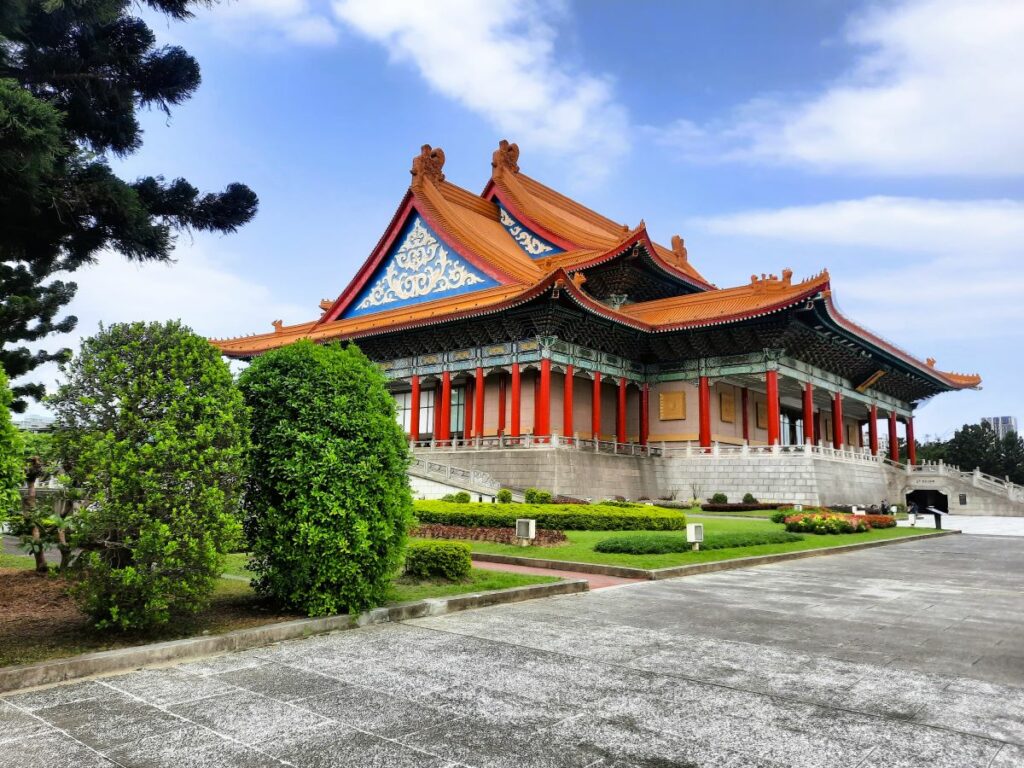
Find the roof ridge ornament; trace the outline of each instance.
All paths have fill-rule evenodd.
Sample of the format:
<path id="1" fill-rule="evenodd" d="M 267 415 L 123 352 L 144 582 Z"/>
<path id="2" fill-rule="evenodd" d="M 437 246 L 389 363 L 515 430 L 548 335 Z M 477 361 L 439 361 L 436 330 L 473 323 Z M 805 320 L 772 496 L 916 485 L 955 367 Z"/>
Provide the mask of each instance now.
<path id="1" fill-rule="evenodd" d="M 492 155 L 492 178 L 496 178 L 506 171 L 515 174 L 519 172 L 520 168 L 518 164 L 518 160 L 520 151 L 517 143 L 510 143 L 507 139 L 501 139 L 498 148 Z"/>
<path id="2" fill-rule="evenodd" d="M 677 234 L 672 236 L 671 242 L 672 250 L 680 264 L 688 264 L 688 254 L 684 239 L 679 235 Z"/>
<path id="3" fill-rule="evenodd" d="M 421 146 L 420 154 L 413 159 L 411 171 L 413 187 L 417 187 L 428 181 L 433 184 L 438 184 L 446 179 L 442 170 L 445 162 L 445 152 L 439 147 L 434 149 L 428 143 Z"/>

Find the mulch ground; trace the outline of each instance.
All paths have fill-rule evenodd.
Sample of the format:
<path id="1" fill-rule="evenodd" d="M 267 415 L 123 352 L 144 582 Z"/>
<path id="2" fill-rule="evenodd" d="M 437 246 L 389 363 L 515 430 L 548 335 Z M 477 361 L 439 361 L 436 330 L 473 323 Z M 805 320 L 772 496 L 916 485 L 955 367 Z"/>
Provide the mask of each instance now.
<path id="1" fill-rule="evenodd" d="M 0 568 L 0 666 L 29 663 L 41 660 L 204 634 L 217 634 L 238 629 L 297 618 L 294 614 L 285 613 L 264 605 L 253 593 L 246 582 L 221 580 L 209 607 L 193 616 L 171 622 L 173 627 L 155 631 L 126 633 L 95 630 L 67 593 L 68 581 L 58 576 L 45 576 L 24 570 Z"/>

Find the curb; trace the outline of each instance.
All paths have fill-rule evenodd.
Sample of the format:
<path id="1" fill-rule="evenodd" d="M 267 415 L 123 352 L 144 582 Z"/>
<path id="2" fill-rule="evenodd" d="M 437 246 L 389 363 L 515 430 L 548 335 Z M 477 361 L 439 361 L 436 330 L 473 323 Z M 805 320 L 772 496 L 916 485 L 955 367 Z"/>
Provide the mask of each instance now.
<path id="1" fill-rule="evenodd" d="M 356 616 L 342 615 L 319 618 L 301 619 L 238 630 L 219 635 L 195 637 L 140 646 L 99 652 L 0 669 L 0 694 L 26 688 L 49 685 L 82 678 L 132 670 L 142 667 L 176 662 L 263 646 L 284 641 L 360 627 L 457 612 L 470 609 L 534 599 L 587 592 L 590 588 L 586 580 L 574 579 L 552 583 L 427 599 L 378 608 Z"/>
<path id="2" fill-rule="evenodd" d="M 645 569 L 571 561 L 540 559 L 488 553 L 472 553 L 472 560 L 550 569 L 634 579 L 659 580 L 748 567 L 811 557 L 843 553 L 882 546 L 957 534 L 960 530 L 941 530 L 932 533 L 822 548 L 747 557 L 654 569 Z"/>

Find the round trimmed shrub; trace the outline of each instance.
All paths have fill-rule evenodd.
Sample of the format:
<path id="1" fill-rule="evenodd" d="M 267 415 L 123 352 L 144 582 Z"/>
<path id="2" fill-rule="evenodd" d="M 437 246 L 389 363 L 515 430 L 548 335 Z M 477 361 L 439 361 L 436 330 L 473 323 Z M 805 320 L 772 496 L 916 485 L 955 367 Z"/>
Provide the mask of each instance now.
<path id="1" fill-rule="evenodd" d="M 710 500 L 712 504 L 724 504 L 728 503 L 728 496 L 724 493 L 718 492 L 713 494 Z"/>
<path id="2" fill-rule="evenodd" d="M 245 497 L 246 530 L 251 546 L 250 569 L 255 572 L 254 589 L 283 606 L 312 616 L 361 611 L 384 603 L 388 586 L 400 565 L 407 530 L 411 522 L 412 500 L 406 471 L 409 463 L 408 447 L 382 372 L 354 345 L 320 345 L 306 340 L 258 356 L 240 377 L 240 386 L 253 415 L 251 469 Z"/>
<path id="3" fill-rule="evenodd" d="M 89 502 L 75 515 L 74 542 L 83 551 L 74 562 L 78 577 L 72 593 L 97 626 L 132 630 L 161 625 L 205 607 L 223 568 L 225 551 L 236 541 L 240 527 L 239 500 L 244 478 L 248 436 L 248 413 L 228 367 L 208 341 L 177 322 L 116 324 L 83 341 L 80 354 L 61 368 L 67 379 L 54 397 L 56 448 L 73 484 Z"/>
<path id="4" fill-rule="evenodd" d="M 512 502 L 512 492 L 508 489 L 502 488 L 497 492 L 496 499 L 497 503 L 508 504 Z"/>
<path id="5" fill-rule="evenodd" d="M 405 561 L 405 572 L 407 576 L 417 579 L 443 578 L 453 581 L 461 581 L 469 576 L 472 566 L 470 545 L 460 542 L 438 541 L 419 541 L 411 543 L 406 552 Z"/>
<path id="6" fill-rule="evenodd" d="M 471 494 L 465 491 L 461 491 L 454 494 L 452 501 L 456 503 L 471 503 Z"/>
<path id="7" fill-rule="evenodd" d="M 758 500 L 752 493 L 748 492 L 743 496 L 742 503 L 747 504 L 757 504 Z"/>

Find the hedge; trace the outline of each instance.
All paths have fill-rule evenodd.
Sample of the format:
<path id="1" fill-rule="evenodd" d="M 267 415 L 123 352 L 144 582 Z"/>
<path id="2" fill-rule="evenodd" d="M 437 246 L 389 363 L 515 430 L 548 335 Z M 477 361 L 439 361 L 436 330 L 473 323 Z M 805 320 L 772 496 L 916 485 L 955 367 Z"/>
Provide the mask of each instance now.
<path id="1" fill-rule="evenodd" d="M 416 501 L 414 514 L 421 524 L 432 523 L 476 527 L 513 527 L 518 518 L 535 519 L 538 529 L 565 530 L 684 530 L 686 523 L 685 515 L 666 509 L 645 505 L 626 507 L 595 505 L 524 504 L 510 506 L 478 503 L 462 504 L 432 501 Z"/>
<path id="2" fill-rule="evenodd" d="M 686 540 L 685 536 L 666 534 L 642 535 L 630 534 L 602 539 L 594 547 L 595 551 L 605 553 L 640 554 L 662 554 L 691 551 L 693 545 Z M 764 532 L 751 532 L 723 533 L 705 539 L 700 548 L 706 550 L 713 550 L 794 542 L 804 540 L 802 535 L 781 531 L 766 531 Z"/>
<path id="3" fill-rule="evenodd" d="M 743 511 L 766 510 L 775 510 L 784 507 L 792 507 L 792 503 L 782 503 L 758 502 L 756 503 L 705 503 L 701 505 L 701 511 Z"/>
<path id="4" fill-rule="evenodd" d="M 443 578 L 455 581 L 463 580 L 469 575 L 472 567 L 471 550 L 469 545 L 461 542 L 433 541 L 412 542 L 405 553 L 405 574 L 413 578 L 420 579 Z"/>

